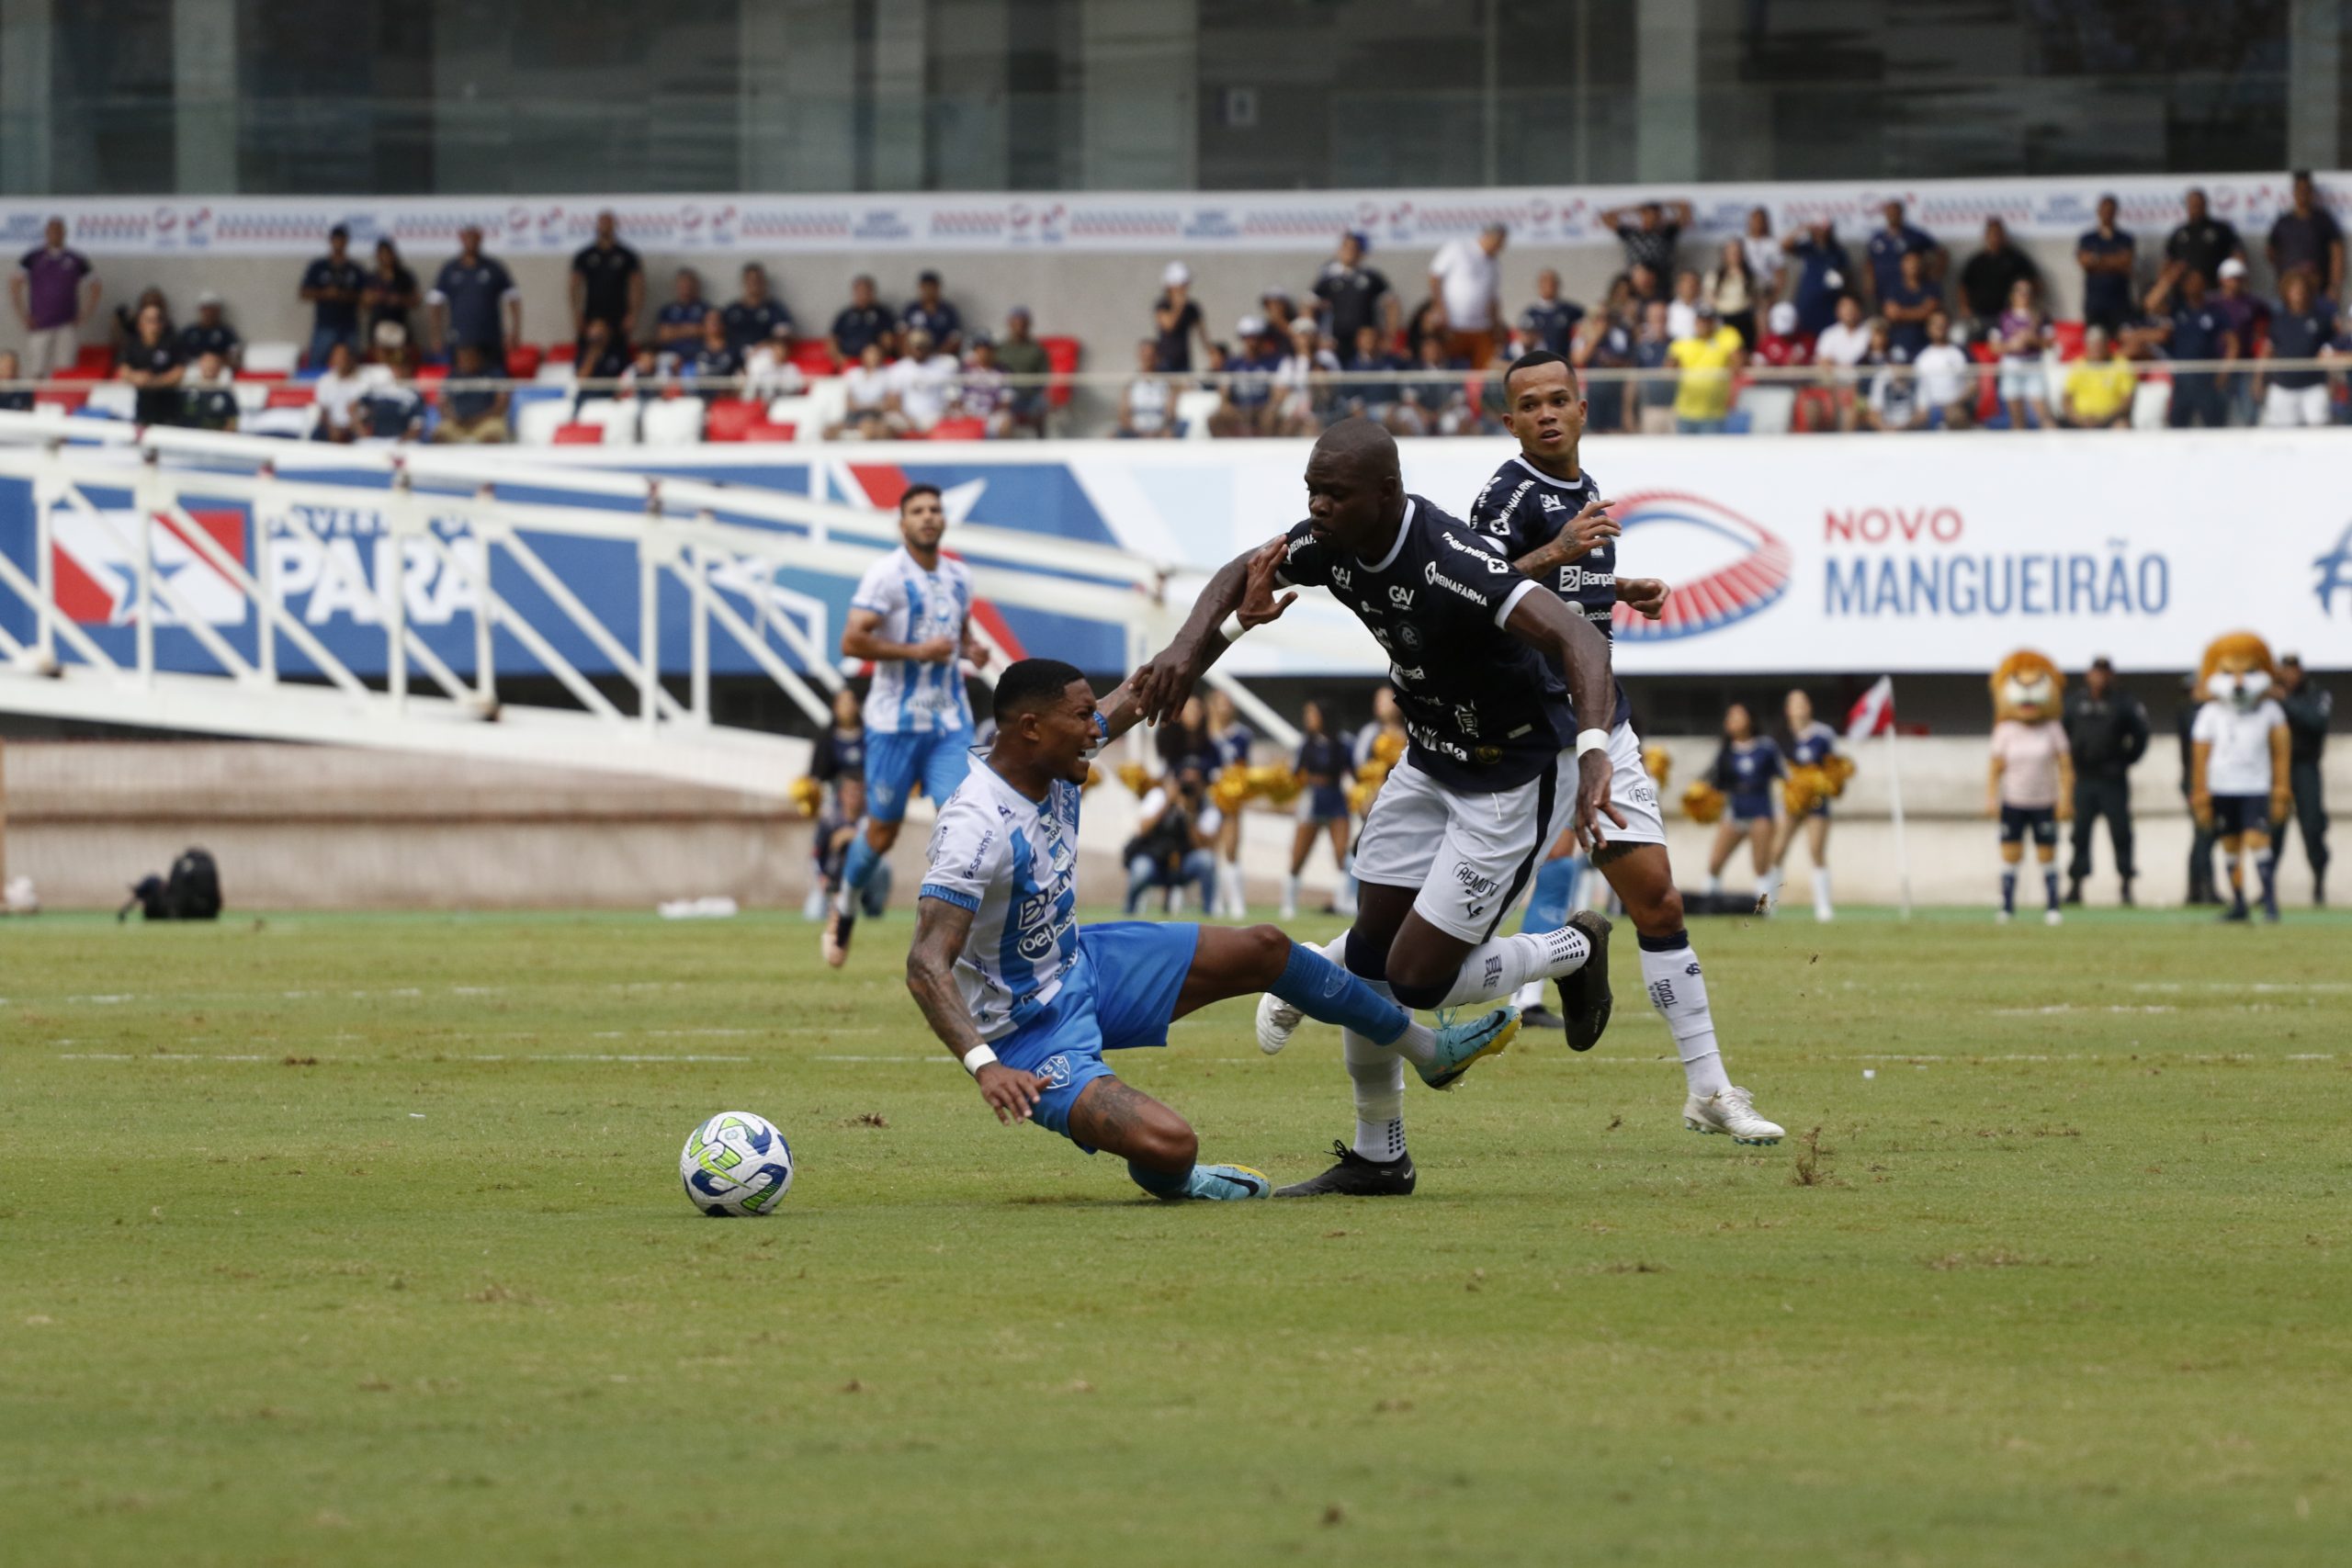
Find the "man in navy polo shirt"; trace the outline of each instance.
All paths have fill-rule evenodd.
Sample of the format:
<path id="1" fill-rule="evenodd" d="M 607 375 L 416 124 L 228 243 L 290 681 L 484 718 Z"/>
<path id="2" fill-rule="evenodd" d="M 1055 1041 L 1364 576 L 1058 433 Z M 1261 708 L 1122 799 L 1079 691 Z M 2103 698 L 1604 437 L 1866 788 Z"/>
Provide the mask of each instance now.
<path id="1" fill-rule="evenodd" d="M 918 276 L 918 298 L 906 308 L 900 326 L 909 336 L 919 331 L 928 333 L 939 353 L 953 355 L 959 353 L 963 336 L 960 314 L 956 306 L 943 299 L 941 276 L 936 271 L 926 269 Z"/>
<path id="2" fill-rule="evenodd" d="M 207 288 L 198 296 L 198 320 L 181 331 L 180 344 L 183 361 L 193 364 L 208 354 L 217 354 L 224 365 L 233 369 L 242 362 L 242 344 L 237 333 L 224 321 L 222 297 L 217 292 Z"/>
<path id="3" fill-rule="evenodd" d="M 2154 323 L 2154 333 L 2169 359 L 2181 362 L 2233 360 L 2241 348 L 2229 314 L 2211 294 L 2202 273 L 2190 265 L 2174 273 L 2170 268 L 2148 296 L 2148 312 Z M 2224 372 L 2177 370 L 2173 376 L 2167 423 L 2175 429 L 2199 425 L 2217 428 L 2229 424 L 2223 389 Z"/>
<path id="4" fill-rule="evenodd" d="M 1811 341 L 1836 320 L 1838 299 L 1850 289 L 1854 281 L 1852 264 L 1843 245 L 1837 240 L 1833 224 L 1821 220 L 1782 240 L 1783 250 L 1799 265 L 1793 295 L 1800 334 Z"/>
<path id="5" fill-rule="evenodd" d="M 2275 220 L 2267 240 L 2267 253 L 2274 269 L 2282 277 L 2292 270 L 2309 273 L 2316 295 L 2331 299 L 2341 296 L 2346 266 L 2345 236 L 2335 217 L 2319 202 L 2312 174 L 2304 169 L 2292 175 L 2292 208 Z"/>
<path id="6" fill-rule="evenodd" d="M 521 298 L 512 276 L 503 264 L 482 252 L 483 234 L 479 226 L 469 225 L 460 231 L 460 254 L 444 265 L 426 300 L 433 316 L 436 339 L 449 349 L 470 345 L 481 349 L 486 361 L 494 368 L 503 367 L 508 338 L 520 342 L 522 328 Z"/>
<path id="7" fill-rule="evenodd" d="M 1537 299 L 1522 311 L 1519 325 L 1523 352 L 1539 348 L 1567 357 L 1576 328 L 1586 313 L 1581 306 L 1561 298 L 1559 276 L 1555 269 L 1545 268 L 1536 277 Z"/>
<path id="8" fill-rule="evenodd" d="M 878 300 L 873 278 L 861 274 L 853 280 L 851 303 L 836 315 L 831 330 L 835 354 L 844 364 L 857 360 L 867 344 L 879 342 L 887 355 L 894 348 L 893 313 Z"/>
<path id="9" fill-rule="evenodd" d="M 11 281 L 11 296 L 28 336 L 28 375 L 37 379 L 72 367 L 79 355 L 78 326 L 96 307 L 101 288 L 87 256 L 67 246 L 65 221 L 52 217 L 44 227 L 44 243 L 25 253 Z"/>
<path id="10" fill-rule="evenodd" d="M 2335 310 L 2330 303 L 2316 298 L 2309 272 L 2290 271 L 2282 277 L 2280 308 L 2271 316 L 2268 340 L 2258 357 L 2264 362 L 2315 359 L 2335 337 Z M 2324 426 L 2330 423 L 2329 397 L 2324 373 L 2316 368 L 2267 369 L 2267 364 L 2256 370 L 2256 396 L 2261 407 L 2261 423 L 2268 427 Z"/>
<path id="11" fill-rule="evenodd" d="M 1363 326 L 1373 326 L 1387 338 L 1395 334 L 1398 311 L 1397 299 L 1383 272 L 1363 265 L 1366 246 L 1363 234 L 1351 231 L 1341 236 L 1336 257 L 1324 265 L 1311 290 L 1324 317 L 1323 330 L 1341 344 L 1353 345 Z"/>
<path id="12" fill-rule="evenodd" d="M 720 311 L 729 347 L 740 357 L 747 357 L 752 348 L 780 339 L 780 347 L 788 347 L 795 325 L 789 310 L 772 294 L 764 268 L 755 262 L 743 266 L 741 276 L 741 296 Z"/>
<path id="13" fill-rule="evenodd" d="M 2096 209 L 2096 224 L 2077 240 L 2076 258 L 2084 275 L 2084 321 L 2116 333 L 2133 321 L 2132 283 L 2136 244 L 2133 236 L 2117 226 L 2118 202 L 2112 195 L 2101 196 Z"/>
<path id="14" fill-rule="evenodd" d="M 703 337 L 703 320 L 712 308 L 702 298 L 699 276 L 690 267 L 680 267 L 673 277 L 673 299 L 658 310 L 654 341 L 658 351 L 673 363 L 696 352 Z"/>
<path id="15" fill-rule="evenodd" d="M 638 253 L 617 240 L 616 216 L 609 209 L 597 214 L 594 243 L 576 253 L 571 263 L 569 290 L 576 344 L 584 342 L 588 321 L 600 320 L 606 324 L 609 342 L 625 349 L 630 341 L 644 300 L 644 271 Z"/>
<path id="16" fill-rule="evenodd" d="M 349 231 L 339 223 L 329 231 L 329 254 L 310 263 L 300 280 L 299 298 L 314 305 L 313 330 L 306 359 L 312 367 L 323 367 L 336 342 L 348 344 L 356 355 L 360 349 L 359 313 L 361 296 L 367 274 L 348 254 Z"/>
<path id="17" fill-rule="evenodd" d="M 2232 257 L 2243 261 L 2245 253 L 2243 242 L 2233 223 L 2211 216 L 2206 193 L 2200 188 L 2191 186 L 2185 197 L 2186 219 L 2168 234 L 2165 252 L 2167 263 L 2201 273 L 2209 288 L 2219 286 L 2221 265 Z"/>
<path id="18" fill-rule="evenodd" d="M 1931 286 L 1939 285 L 1947 258 L 1943 248 L 1930 234 L 1907 223 L 1904 202 L 1890 199 L 1883 205 L 1883 227 L 1871 235 L 1866 248 L 1875 298 L 1883 302 L 1903 280 L 1903 257 L 1916 254 L 1921 256 L 1920 282 Z"/>
<path id="19" fill-rule="evenodd" d="M 1894 281 L 1880 289 L 1881 313 L 1889 324 L 1890 342 L 1894 348 L 1901 350 L 1905 363 L 1916 357 L 1928 344 L 1928 319 L 1940 305 L 1939 297 L 1925 278 L 1926 254 L 1913 250 L 1903 254 Z"/>

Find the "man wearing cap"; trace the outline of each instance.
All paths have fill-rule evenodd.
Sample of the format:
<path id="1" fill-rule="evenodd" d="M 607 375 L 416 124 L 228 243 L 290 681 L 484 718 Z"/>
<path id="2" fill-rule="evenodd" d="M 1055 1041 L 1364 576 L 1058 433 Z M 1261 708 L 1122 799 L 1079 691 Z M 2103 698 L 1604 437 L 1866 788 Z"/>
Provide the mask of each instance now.
<path id="1" fill-rule="evenodd" d="M 2113 195 L 2104 195 L 2097 204 L 2095 227 L 2085 231 L 2077 241 L 2076 257 L 2084 276 L 2083 318 L 2086 325 L 2102 326 L 2112 334 L 2133 321 L 2132 285 L 2135 260 L 2134 236 L 2117 226 L 2118 204 Z"/>
<path id="2" fill-rule="evenodd" d="M 1163 271 L 1163 292 L 1154 300 L 1153 310 L 1158 369 L 1164 374 L 1189 374 L 1193 371 L 1192 344 L 1196 337 L 1205 350 L 1209 344 L 1200 306 L 1191 296 L 1192 275 L 1186 263 L 1172 260 Z"/>
<path id="3" fill-rule="evenodd" d="M 887 356 L 895 350 L 894 313 L 878 300 L 875 283 L 870 276 L 859 275 L 853 279 L 851 303 L 835 315 L 831 331 L 834 354 L 843 365 L 857 361 L 869 344 L 879 344 Z"/>
<path id="4" fill-rule="evenodd" d="M 1015 382 L 1009 389 L 1009 403 L 1012 423 L 1031 428 L 1043 436 L 1046 402 L 1045 384 L 1022 378 L 1048 375 L 1051 363 L 1043 346 L 1032 334 L 1032 313 L 1025 306 L 1015 306 L 1008 314 L 1005 333 L 995 344 L 996 367 Z"/>
<path id="5" fill-rule="evenodd" d="M 78 327 L 96 309 L 101 289 L 93 266 L 85 254 L 65 245 L 67 228 L 62 219 L 50 218 L 44 228 L 44 243 L 23 254 L 10 285 L 12 299 L 28 335 L 28 373 L 36 379 L 73 367 L 79 354 Z"/>
<path id="6" fill-rule="evenodd" d="M 2135 865 L 2128 772 L 2145 753 L 2150 739 L 2149 722 L 2142 704 L 2116 687 L 2111 660 L 2102 655 L 2092 661 L 2082 687 L 2068 694 L 2064 711 L 2064 727 L 2075 765 L 2071 865 L 2066 903 L 2080 905 L 2083 886 L 2091 873 L 2091 844 L 2094 818 L 2105 815 L 2124 906 L 2132 905 Z"/>
<path id="7" fill-rule="evenodd" d="M 1720 321 L 1713 301 L 1702 297 L 1694 304 L 1699 329 L 1690 336 L 1671 343 L 1667 349 L 1666 362 L 1680 369 L 1674 403 L 1675 429 L 1681 434 L 1723 434 L 1733 394 L 1732 375 L 1746 360 L 1745 343 L 1736 330 Z"/>
<path id="8" fill-rule="evenodd" d="M 2324 877 L 2330 856 L 2327 842 L 2328 816 L 2324 807 L 2322 761 L 2332 709 L 2332 694 L 2311 682 L 2299 654 L 2288 653 L 2279 660 L 2279 702 L 2286 716 L 2290 738 L 2290 782 L 2295 818 L 2302 835 L 2307 861 L 2312 874 L 2314 907 L 2324 904 Z M 2280 829 L 2278 848 L 2284 852 L 2284 829 Z"/>
<path id="9" fill-rule="evenodd" d="M 1490 221 L 1474 241 L 1457 238 L 1442 246 L 1431 262 L 1429 282 L 1435 310 L 1430 327 L 1445 334 L 1447 356 L 1465 362 L 1473 369 L 1487 369 L 1507 330 L 1499 307 L 1499 255 L 1508 242 L 1507 225 Z"/>
<path id="10" fill-rule="evenodd" d="M 1381 332 L 1385 340 L 1394 339 L 1397 325 L 1399 303 L 1387 279 L 1379 270 L 1363 265 L 1367 247 L 1363 234 L 1351 231 L 1340 237 L 1336 256 L 1323 265 L 1312 290 L 1323 317 L 1323 331 L 1340 344 L 1355 345 L 1362 328 L 1371 325 Z"/>
<path id="11" fill-rule="evenodd" d="M 964 334 L 959 310 L 943 298 L 941 275 L 928 268 L 918 275 L 918 298 L 904 310 L 900 328 L 910 338 L 916 331 L 927 333 L 939 353 L 946 355 L 960 354 Z"/>
<path id="12" fill-rule="evenodd" d="M 2245 249 L 2241 236 L 2231 222 L 2211 216 L 2206 194 L 2201 188 L 2190 187 L 2185 197 L 2186 219 L 2168 234 L 2165 249 L 2167 275 L 2177 270 L 2193 271 L 2203 276 L 2209 289 L 2220 285 L 2222 265 L 2233 259 L 2244 264 Z"/>
<path id="13" fill-rule="evenodd" d="M 298 296 L 314 307 L 313 331 L 306 358 L 311 367 L 324 367 L 335 343 L 346 344 L 356 355 L 359 349 L 359 308 L 366 273 L 348 254 L 349 231 L 340 223 L 329 231 L 329 254 L 310 263 L 301 278 Z M 475 229 L 475 245 L 479 247 L 479 231 Z"/>
<path id="14" fill-rule="evenodd" d="M 243 345 L 238 334 L 223 319 L 223 299 L 216 290 L 205 289 L 198 297 L 198 320 L 181 331 L 181 349 L 184 361 L 193 364 L 208 354 L 218 354 L 223 365 L 232 369 L 242 365 Z"/>

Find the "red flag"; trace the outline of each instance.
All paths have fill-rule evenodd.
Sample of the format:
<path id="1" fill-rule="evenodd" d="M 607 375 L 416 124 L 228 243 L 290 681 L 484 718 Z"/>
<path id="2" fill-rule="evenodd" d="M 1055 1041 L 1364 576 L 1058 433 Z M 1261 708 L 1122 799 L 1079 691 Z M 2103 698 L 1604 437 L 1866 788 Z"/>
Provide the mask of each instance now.
<path id="1" fill-rule="evenodd" d="M 1864 739 L 1891 729 L 1894 721 L 1894 702 L 1891 678 L 1883 676 L 1856 702 L 1849 713 L 1846 737 L 1850 740 Z"/>

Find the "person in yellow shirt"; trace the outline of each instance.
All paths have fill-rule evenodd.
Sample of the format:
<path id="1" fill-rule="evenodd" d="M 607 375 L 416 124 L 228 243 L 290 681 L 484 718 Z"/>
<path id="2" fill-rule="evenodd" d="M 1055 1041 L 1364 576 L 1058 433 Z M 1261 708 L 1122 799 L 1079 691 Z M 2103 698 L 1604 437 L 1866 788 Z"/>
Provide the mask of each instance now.
<path id="1" fill-rule="evenodd" d="M 1733 394 L 1732 374 L 1746 360 L 1745 341 L 1735 328 L 1720 323 L 1713 303 L 1702 298 L 1696 304 L 1697 332 L 1670 344 L 1667 362 L 1680 368 L 1674 407 L 1677 434 L 1723 434 Z"/>
<path id="2" fill-rule="evenodd" d="M 2065 412 L 2064 423 L 2070 427 L 2086 429 L 2128 427 L 2138 379 L 2129 362 L 2125 346 L 2120 341 L 2111 344 L 2107 330 L 2094 326 L 2086 331 L 2084 356 L 2069 370 L 2063 386 Z"/>

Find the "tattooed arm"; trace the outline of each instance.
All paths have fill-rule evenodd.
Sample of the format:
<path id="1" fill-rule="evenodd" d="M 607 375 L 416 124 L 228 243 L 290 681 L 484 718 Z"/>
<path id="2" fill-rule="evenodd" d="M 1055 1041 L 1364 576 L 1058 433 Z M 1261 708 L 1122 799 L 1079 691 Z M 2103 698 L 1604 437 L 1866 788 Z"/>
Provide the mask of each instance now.
<path id="1" fill-rule="evenodd" d="M 908 957 L 907 986 L 934 1034 L 959 1064 L 969 1052 L 984 1043 L 971 1021 L 953 976 L 954 962 L 968 933 L 974 912 L 942 897 L 922 897 L 918 903 L 918 929 Z M 993 1062 L 979 1068 L 974 1077 L 983 1098 L 1003 1123 L 1027 1121 L 1045 1087 L 1034 1074 Z"/>

